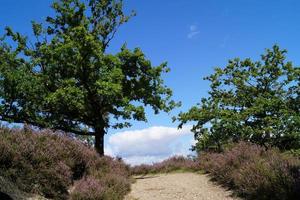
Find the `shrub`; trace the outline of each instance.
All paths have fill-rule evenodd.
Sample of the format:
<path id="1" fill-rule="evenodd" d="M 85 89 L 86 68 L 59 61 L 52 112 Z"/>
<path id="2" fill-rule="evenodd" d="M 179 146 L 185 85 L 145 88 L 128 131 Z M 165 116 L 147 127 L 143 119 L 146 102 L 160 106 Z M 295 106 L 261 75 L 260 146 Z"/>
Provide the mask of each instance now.
<path id="1" fill-rule="evenodd" d="M 245 142 L 240 142 L 231 148 L 227 149 L 224 153 L 204 153 L 199 156 L 200 161 L 200 165 L 202 169 L 210 173 L 214 179 L 219 180 L 217 181 L 228 186 L 233 186 L 233 175 L 235 171 L 239 169 L 242 164 L 246 164 L 250 163 L 259 158 L 264 150 L 263 148 L 257 145 L 251 145 Z"/>
<path id="2" fill-rule="evenodd" d="M 226 186 L 228 186 L 232 189 L 239 195 L 249 199 L 262 199 L 260 200 L 269 199 L 279 200 L 290 199 L 300 199 L 300 162 L 296 157 L 288 156 L 281 153 L 276 149 L 272 149 L 266 150 L 262 147 L 248 143 L 240 142 L 232 148 L 226 150 L 222 153 L 205 153 L 199 156 L 200 164 L 202 169 L 210 173 L 213 179 Z"/>
<path id="3" fill-rule="evenodd" d="M 8 181 L 4 178 L 0 176 L 0 199 L 7 200 L 14 199 L 23 200 L 27 198 L 28 196 L 28 194 L 26 194 L 18 189 L 13 182 L 9 181 Z"/>
<path id="4" fill-rule="evenodd" d="M 190 158 L 187 158 L 183 156 L 175 156 L 161 162 L 152 164 L 153 165 L 146 165 L 144 164 L 137 166 L 132 167 L 131 172 L 136 175 L 140 174 L 159 173 L 166 173 L 174 171 L 181 171 L 179 170 L 188 171 L 197 171 L 199 170 L 199 166 L 198 162 Z"/>
<path id="5" fill-rule="evenodd" d="M 69 189 L 75 181 L 78 189 L 79 185 L 90 185 L 95 186 L 97 182 L 107 186 L 99 188 L 95 193 L 104 195 L 107 192 L 114 188 L 115 195 L 121 199 L 129 190 L 129 184 L 123 187 L 122 183 L 129 183 L 129 168 L 122 161 L 107 157 L 99 157 L 95 151 L 76 140 L 66 136 L 55 134 L 49 131 L 38 132 L 7 129 L 0 129 L 0 176 L 15 183 L 16 187 L 25 192 L 43 195 L 48 198 L 59 199 L 65 199 L 69 198 Z M 115 175 L 116 180 L 112 183 L 106 177 Z M 83 189 L 78 191 L 85 191 L 83 186 Z M 71 194 L 72 198 L 75 195 Z"/>
<path id="6" fill-rule="evenodd" d="M 76 182 L 74 187 L 71 193 L 71 199 L 74 200 L 118 200 L 122 199 L 127 194 L 130 189 L 131 181 L 130 179 L 129 166 L 125 165 L 122 160 L 115 160 L 110 157 L 105 156 L 101 159 L 94 160 L 92 163 L 92 166 L 90 166 L 88 174 L 91 174 Z M 99 188 L 99 190 L 96 189 Z"/>
<path id="7" fill-rule="evenodd" d="M 237 186 L 237 191 L 240 195 L 248 197 L 252 199 L 276 199 L 280 200 L 289 199 L 300 199 L 300 189 L 299 184 L 300 176 L 300 166 L 299 162 L 292 158 L 285 157 L 277 152 L 275 151 L 268 151 L 262 158 L 255 160 L 251 163 L 243 164 L 240 168 L 233 176 L 235 185 Z"/>
<path id="8" fill-rule="evenodd" d="M 123 195 L 124 197 L 130 189 L 130 185 L 131 183 L 128 178 L 127 180 L 125 177 L 120 176 L 116 174 L 108 174 L 102 179 L 105 184 L 106 184 L 107 188 L 105 192 L 105 199 L 110 200 L 116 200 L 123 199 Z"/>
<path id="9" fill-rule="evenodd" d="M 153 167 L 153 165 L 142 164 L 140 165 L 139 165 L 131 167 L 131 174 L 136 175 L 144 175 L 148 174 L 153 173 L 152 165 Z"/>
<path id="10" fill-rule="evenodd" d="M 76 182 L 74 186 L 73 190 L 71 193 L 71 199 L 74 200 L 95 200 L 97 199 L 102 200 L 104 199 L 105 185 L 99 180 L 92 177 L 86 177 Z"/>
<path id="11" fill-rule="evenodd" d="M 295 149 L 291 150 L 285 152 L 286 155 L 290 155 L 296 157 L 300 159 L 300 149 Z"/>

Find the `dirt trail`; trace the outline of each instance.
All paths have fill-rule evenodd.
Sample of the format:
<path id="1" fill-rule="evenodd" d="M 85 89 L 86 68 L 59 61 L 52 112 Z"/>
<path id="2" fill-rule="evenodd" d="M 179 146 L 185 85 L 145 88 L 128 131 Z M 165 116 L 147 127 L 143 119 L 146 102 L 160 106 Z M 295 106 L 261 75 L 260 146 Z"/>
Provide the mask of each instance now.
<path id="1" fill-rule="evenodd" d="M 169 174 L 163 174 L 153 175 L 142 177 L 137 177 L 137 180 L 135 184 L 133 184 L 131 193 L 124 200 L 237 200 L 237 198 L 231 197 L 232 193 L 216 185 L 210 181 L 207 175 L 203 175 L 192 173 L 173 173 Z"/>

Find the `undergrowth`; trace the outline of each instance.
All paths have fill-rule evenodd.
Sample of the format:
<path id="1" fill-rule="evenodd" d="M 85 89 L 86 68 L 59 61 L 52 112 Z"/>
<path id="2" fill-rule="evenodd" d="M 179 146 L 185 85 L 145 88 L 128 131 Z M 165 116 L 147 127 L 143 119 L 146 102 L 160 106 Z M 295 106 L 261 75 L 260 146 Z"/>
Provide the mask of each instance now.
<path id="1" fill-rule="evenodd" d="M 130 190 L 130 176 L 129 167 L 119 160 L 108 157 L 99 157 L 97 153 L 80 142 L 69 137 L 56 134 L 50 131 L 43 131 L 39 132 L 30 130 L 28 131 L 2 128 L 0 131 L 0 176 L 6 180 L 14 183 L 18 190 L 28 193 L 41 195 L 47 198 L 56 199 L 89 200 L 116 200 L 123 199 L 124 195 Z"/>

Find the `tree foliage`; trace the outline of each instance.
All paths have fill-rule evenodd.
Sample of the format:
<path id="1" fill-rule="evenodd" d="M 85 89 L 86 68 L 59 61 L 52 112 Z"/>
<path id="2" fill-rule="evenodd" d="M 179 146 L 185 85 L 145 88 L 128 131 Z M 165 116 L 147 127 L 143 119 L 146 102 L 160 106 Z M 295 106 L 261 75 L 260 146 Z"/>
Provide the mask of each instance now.
<path id="1" fill-rule="evenodd" d="M 267 147 L 274 146 L 284 149 L 300 148 L 300 68 L 295 67 L 291 62 L 286 62 L 286 50 L 282 50 L 276 45 L 271 49 L 267 49 L 264 55 L 261 56 L 261 61 L 255 62 L 248 58 L 243 60 L 237 58 L 229 61 L 228 65 L 224 68 L 216 68 L 215 73 L 204 79 L 210 80 L 210 89 L 208 97 L 202 99 L 200 104 L 193 106 L 187 113 L 180 113 L 178 119 L 180 123 L 179 127 L 188 122 L 195 122 L 192 130 L 195 134 L 197 142 L 195 149 L 199 151 L 214 148 L 212 149 L 222 150 L 223 145 L 232 142 L 236 142 L 242 140 L 250 141 Z"/>
<path id="2" fill-rule="evenodd" d="M 32 22 L 32 29 L 35 37 L 33 41 L 8 27 L 6 29 L 6 34 L 0 39 L 0 115 L 2 121 L 25 123 L 40 127 L 61 130 L 81 135 L 96 135 L 96 147 L 99 153 L 103 155 L 103 136 L 108 128 L 121 128 L 130 126 L 129 120 L 146 121 L 144 106 L 151 106 L 156 113 L 162 110 L 168 112 L 177 104 L 170 99 L 173 91 L 163 84 L 162 74 L 169 71 L 166 62 L 158 66 L 153 66 L 140 49 L 129 50 L 126 45 L 122 46 L 120 52 L 115 54 L 107 53 L 107 49 L 119 27 L 130 19 L 135 13 L 128 15 L 124 14 L 122 1 L 114 0 L 91 0 L 87 1 L 75 0 L 58 0 L 51 5 L 56 15 L 47 17 L 44 23 Z"/>

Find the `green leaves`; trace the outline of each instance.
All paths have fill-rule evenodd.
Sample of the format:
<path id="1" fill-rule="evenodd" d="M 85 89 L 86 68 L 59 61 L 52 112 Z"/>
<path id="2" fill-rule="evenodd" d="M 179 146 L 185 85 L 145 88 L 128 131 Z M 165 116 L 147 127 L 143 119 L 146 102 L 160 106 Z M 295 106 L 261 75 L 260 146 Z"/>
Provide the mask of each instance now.
<path id="1" fill-rule="evenodd" d="M 111 128 L 121 128 L 130 126 L 129 120 L 146 121 L 144 106 L 151 106 L 156 114 L 160 111 L 168 112 L 178 104 L 171 100 L 172 93 L 171 89 L 165 86 L 161 76 L 169 70 L 165 62 L 158 66 L 153 66 L 140 49 L 129 50 L 124 45 L 118 54 L 107 54 L 106 50 L 119 27 L 130 19 L 134 14 L 126 15 L 123 11 L 123 1 L 111 0 L 91 0 L 87 1 L 73 0 L 60 0 L 53 3 L 52 7 L 56 15 L 47 17 L 46 22 L 42 23 L 32 22 L 32 28 L 36 41 L 30 43 L 27 38 L 19 33 L 14 32 L 11 28 L 6 28 L 6 36 L 0 44 L 0 96 L 3 101 L 0 105 L 0 115 L 2 120 L 14 122 L 27 123 L 43 128 L 48 127 L 74 133 L 94 135 L 104 133 L 104 129 Z M 7 41 L 10 37 L 15 43 L 12 48 Z"/>
<path id="2" fill-rule="evenodd" d="M 41 35 L 43 30 L 42 25 L 41 23 L 37 23 L 33 21 L 32 22 L 32 29 L 35 36 L 40 36 Z"/>
<path id="3" fill-rule="evenodd" d="M 178 120 L 181 122 L 179 127 L 190 121 L 196 122 L 192 130 L 195 134 L 198 143 L 195 147 L 198 151 L 213 148 L 220 150 L 224 144 L 241 140 L 251 141 L 266 146 L 276 146 L 283 149 L 299 148 L 300 136 L 299 122 L 299 106 L 295 107 L 295 103 L 299 97 L 299 79 L 298 68 L 294 67 L 291 62 L 286 62 L 285 59 L 286 50 L 282 50 L 276 45 L 271 49 L 267 49 L 265 54 L 261 56 L 261 61 L 253 62 L 250 58 L 243 60 L 238 59 L 230 60 L 226 68 L 216 68 L 215 73 L 206 78 L 211 84 L 210 97 L 204 98 L 199 106 L 192 107 L 188 112 L 179 114 Z"/>

